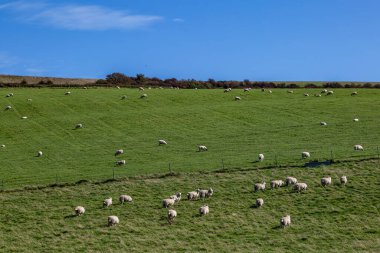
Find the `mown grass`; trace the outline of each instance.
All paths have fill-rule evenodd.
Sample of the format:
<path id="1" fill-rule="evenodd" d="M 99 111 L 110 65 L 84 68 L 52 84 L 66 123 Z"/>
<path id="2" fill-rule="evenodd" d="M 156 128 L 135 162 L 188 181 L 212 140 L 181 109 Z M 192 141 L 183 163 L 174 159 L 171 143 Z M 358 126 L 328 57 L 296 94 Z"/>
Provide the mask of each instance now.
<path id="1" fill-rule="evenodd" d="M 290 94 L 281 89 L 274 90 L 272 94 L 255 90 L 244 93 L 241 89 L 226 93 L 221 90 L 201 90 L 145 89 L 148 99 L 139 99 L 142 92 L 135 89 L 71 89 L 71 96 L 64 96 L 65 89 L 46 89 L 15 88 L 0 90 L 0 106 L 12 105 L 13 110 L 0 110 L 0 143 L 7 146 L 0 149 L 0 187 L 7 189 L 23 187 L 27 185 L 73 182 L 83 179 L 102 180 L 114 177 L 136 176 L 159 173 L 177 172 L 209 171 L 222 168 L 246 168 L 279 164 L 303 164 L 300 158 L 301 151 L 310 151 L 313 159 L 355 159 L 363 157 L 377 157 L 380 138 L 378 131 L 380 120 L 378 113 L 380 107 L 379 90 L 361 89 L 358 96 L 350 96 L 352 89 L 337 89 L 333 96 L 314 97 L 320 90 L 299 89 Z M 363 144 L 365 152 L 353 152 L 353 144 Z M 128 165 L 120 167 L 114 166 L 116 159 L 126 159 Z M 114 158 L 114 151 L 121 148 L 126 152 L 119 158 Z M 197 145 L 207 145 L 209 152 L 197 152 Z M 265 162 L 257 163 L 258 153 L 265 153 Z M 165 139 L 170 143 L 166 146 L 158 146 L 158 139 Z M 84 123 L 84 129 L 74 130 L 76 123 Z M 34 157 L 39 149 L 45 153 L 41 158 Z M 234 96 L 242 96 L 242 101 L 234 101 Z M 14 97 L 6 98 L 5 94 L 14 92 Z M 320 120 L 329 124 L 324 127 L 319 125 Z M 351 120 L 356 116 L 361 120 L 356 123 Z M 122 95 L 127 95 L 129 99 L 121 100 Z M 311 97 L 302 96 L 307 91 Z M 28 116 L 23 121 L 20 116 Z"/>
<path id="2" fill-rule="evenodd" d="M 177 176 L 158 179 L 132 180 L 102 184 L 86 184 L 61 188 L 49 188 L 42 190 L 0 193 L 0 252 L 7 252 L 203 252 L 374 252 L 380 252 L 379 180 L 380 176 L 378 159 L 362 162 L 350 162 L 315 168 L 256 169 L 223 173 L 183 173 Z M 173 207 L 179 213 L 172 226 L 166 223 L 167 209 L 161 207 L 161 200 L 179 190 L 184 194 L 199 187 L 204 188 L 213 187 L 215 195 L 204 201 L 192 201 L 182 200 Z M 287 187 L 255 193 L 251 190 L 254 183 L 264 180 L 268 183 L 272 179 L 283 179 L 289 175 L 297 177 L 299 181 L 306 182 L 310 188 L 304 193 L 294 193 Z M 121 205 L 116 202 L 119 194 L 130 194 L 134 199 L 133 203 Z M 289 213 L 292 218 L 292 225 L 284 229 L 279 227 L 279 219 Z M 113 227 L 106 227 L 108 215 L 117 215 L 120 219 L 120 224 Z M 333 186 L 324 188 L 319 185 L 322 176 L 332 176 Z M 87 212 L 81 217 L 73 217 L 73 208 L 78 205 L 83 205 Z M 198 216 L 198 208 L 206 202 L 210 208 L 210 214 L 203 217 Z M 113 196 L 115 204 L 108 208 L 102 208 L 102 200 Z M 264 198 L 264 207 L 257 209 L 252 207 L 258 197 Z M 340 175 L 348 176 L 348 183 L 345 187 L 338 184 Z"/>

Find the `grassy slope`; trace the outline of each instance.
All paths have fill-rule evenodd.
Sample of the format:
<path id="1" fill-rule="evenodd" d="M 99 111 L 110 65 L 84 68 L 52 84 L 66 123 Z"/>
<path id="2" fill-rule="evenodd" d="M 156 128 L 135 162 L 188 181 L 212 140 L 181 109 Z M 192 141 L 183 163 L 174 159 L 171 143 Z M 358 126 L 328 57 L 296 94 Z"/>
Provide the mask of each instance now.
<path id="1" fill-rule="evenodd" d="M 306 97 L 302 95 L 306 90 L 296 90 L 294 94 L 287 94 L 285 90 L 276 90 L 271 94 L 255 90 L 247 93 L 237 89 L 225 95 L 222 90 L 163 90 L 155 89 L 143 91 L 150 96 L 146 99 L 139 99 L 140 92 L 135 89 L 73 89 L 71 96 L 65 96 L 63 89 L 20 89 L 0 89 L 0 104 L 3 108 L 10 103 L 14 109 L 10 111 L 0 110 L 0 144 L 5 144 L 6 148 L 0 150 L 0 179 L 4 180 L 5 189 L 34 184 L 46 184 L 56 182 L 71 182 L 82 179 L 97 180 L 111 178 L 116 158 L 112 155 L 116 149 L 123 148 L 126 153 L 119 158 L 127 159 L 127 165 L 116 169 L 116 176 L 128 176 L 167 172 L 169 163 L 173 171 L 177 172 L 214 170 L 221 167 L 222 158 L 226 167 L 255 167 L 258 152 L 267 155 L 263 166 L 274 164 L 276 158 L 280 164 L 300 163 L 300 152 L 306 150 L 311 152 L 313 158 L 322 159 L 330 158 L 331 149 L 335 158 L 341 158 L 376 155 L 380 140 L 378 132 L 380 103 L 378 90 L 360 90 L 357 97 L 350 96 L 351 90 L 336 90 L 334 96 Z M 200 153 L 195 150 L 198 144 L 208 145 L 209 151 Z M 362 144 L 366 150 L 358 153 L 353 151 L 353 144 Z M 170 145 L 161 147 L 157 145 L 157 139 L 166 139 Z M 73 130 L 74 125 L 80 122 L 86 127 L 79 130 Z M 41 158 L 34 157 L 39 149 L 45 153 Z M 327 121 L 328 127 L 319 126 L 319 121 Z M 10 98 L 3 97 L 10 91 L 16 95 Z M 242 96 L 242 101 L 233 101 L 235 95 Z M 353 117 L 360 117 L 360 122 L 356 123 L 352 122 Z M 123 94 L 129 96 L 127 100 L 120 99 Z M 28 116 L 27 121 L 19 118 L 24 115 Z M 319 91 L 308 90 L 312 94 Z M 29 97 L 34 101 L 28 102 Z"/>
<path id="2" fill-rule="evenodd" d="M 205 252 L 380 252 L 379 179 L 379 160 L 358 163 L 353 162 L 312 169 L 298 168 L 244 171 L 229 173 L 190 174 L 160 179 L 132 180 L 98 185 L 88 184 L 71 187 L 8 193 L 0 193 L 0 238 L 0 252 L 112 252 Z M 161 199 L 179 191 L 185 195 L 186 191 L 213 186 L 215 191 L 214 196 L 204 202 L 184 200 L 175 206 L 178 216 L 173 225 L 167 226 L 165 219 L 167 210 L 160 207 Z M 301 194 L 293 193 L 287 187 L 258 193 L 252 193 L 253 183 L 263 180 L 284 178 L 290 174 L 309 185 L 307 192 Z M 116 198 L 121 194 L 129 194 L 134 198 L 134 202 L 123 206 L 116 204 L 107 209 L 102 208 L 103 199 L 110 196 Z M 285 214 L 290 214 L 292 218 L 292 225 L 284 229 L 278 228 L 279 220 Z M 319 178 L 329 174 L 333 179 L 333 186 L 325 188 L 319 187 Z M 110 228 L 105 226 L 108 215 L 117 215 L 120 219 L 120 225 Z M 197 210 L 204 203 L 208 203 L 210 207 L 210 215 L 203 217 L 198 217 Z M 80 217 L 70 217 L 76 205 L 84 205 L 87 213 Z M 338 179 L 342 174 L 347 175 L 349 181 L 346 187 L 337 186 Z M 265 204 L 261 209 L 250 208 L 258 197 L 264 198 Z"/>
<path id="3" fill-rule="evenodd" d="M 98 79 L 82 78 L 66 78 L 50 77 L 30 76 L 25 76 L 5 75 L 1 75 L 0 73 L 0 83 L 16 83 L 18 84 L 24 80 L 28 83 L 24 86 L 26 86 L 29 84 L 36 84 L 41 81 L 45 81 L 45 82 L 49 80 L 51 81 L 55 84 L 61 84 L 80 85 L 84 85 L 89 83 L 93 83 Z"/>

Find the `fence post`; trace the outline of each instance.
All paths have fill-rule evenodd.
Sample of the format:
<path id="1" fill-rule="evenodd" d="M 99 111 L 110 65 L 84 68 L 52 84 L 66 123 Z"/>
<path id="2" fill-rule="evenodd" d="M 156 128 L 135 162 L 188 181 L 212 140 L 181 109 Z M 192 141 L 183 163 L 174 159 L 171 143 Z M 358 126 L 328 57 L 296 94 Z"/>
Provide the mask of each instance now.
<path id="1" fill-rule="evenodd" d="M 224 171 L 224 160 L 222 159 L 221 158 L 222 168 Z"/>

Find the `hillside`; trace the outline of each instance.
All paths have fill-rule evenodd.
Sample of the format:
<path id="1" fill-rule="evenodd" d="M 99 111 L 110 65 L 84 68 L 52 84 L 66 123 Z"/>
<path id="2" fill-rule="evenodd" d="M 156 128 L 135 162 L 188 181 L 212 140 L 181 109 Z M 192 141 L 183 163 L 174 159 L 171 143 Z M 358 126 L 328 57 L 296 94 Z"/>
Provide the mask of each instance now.
<path id="1" fill-rule="evenodd" d="M 74 78 L 65 78 L 51 77 L 29 76 L 4 75 L 0 75 L 0 83 L 11 84 L 20 84 L 21 82 L 25 80 L 26 82 L 24 86 L 32 85 L 33 84 L 37 84 L 42 81 L 45 82 L 50 81 L 57 85 L 84 85 L 96 82 L 97 79 Z"/>

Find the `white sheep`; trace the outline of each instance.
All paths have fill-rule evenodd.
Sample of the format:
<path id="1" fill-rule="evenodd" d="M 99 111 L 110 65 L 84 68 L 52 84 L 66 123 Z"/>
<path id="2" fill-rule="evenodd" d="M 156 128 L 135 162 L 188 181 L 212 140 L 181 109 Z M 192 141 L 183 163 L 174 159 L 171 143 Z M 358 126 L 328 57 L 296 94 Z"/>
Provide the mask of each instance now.
<path id="1" fill-rule="evenodd" d="M 315 94 L 315 97 L 321 97 L 321 94 Z"/>
<path id="2" fill-rule="evenodd" d="M 246 88 L 245 87 L 244 92 L 247 92 L 251 90 L 250 88 Z"/>
<path id="3" fill-rule="evenodd" d="M 118 166 L 125 165 L 126 164 L 126 160 L 118 160 L 116 163 L 116 165 L 120 165 Z"/>
<path id="4" fill-rule="evenodd" d="M 346 176 L 342 176 L 340 179 L 340 183 L 343 185 L 345 185 L 347 182 L 347 177 Z"/>
<path id="5" fill-rule="evenodd" d="M 265 187 L 266 183 L 264 182 L 262 183 L 256 183 L 254 186 L 254 192 L 256 192 L 260 190 L 263 191 L 265 190 Z"/>
<path id="6" fill-rule="evenodd" d="M 329 90 L 325 89 L 320 92 L 322 93 L 327 93 L 328 91 Z"/>
<path id="7" fill-rule="evenodd" d="M 263 161 L 265 157 L 264 158 L 264 154 L 260 154 L 259 153 L 258 158 L 261 163 Z"/>
<path id="8" fill-rule="evenodd" d="M 11 97 L 15 95 L 12 93 L 10 93 L 5 96 L 7 97 Z"/>
<path id="9" fill-rule="evenodd" d="M 125 203 L 123 202 L 131 202 L 133 201 L 131 196 L 127 195 L 121 195 L 119 198 L 120 203 L 123 204 Z"/>
<path id="10" fill-rule="evenodd" d="M 75 125 L 75 129 L 78 129 L 83 128 L 83 124 L 79 123 Z"/>
<path id="11" fill-rule="evenodd" d="M 354 150 L 359 151 L 364 151 L 364 149 L 362 145 L 356 144 L 358 145 L 354 145 Z"/>
<path id="12" fill-rule="evenodd" d="M 356 91 L 354 92 L 352 92 L 351 95 L 352 96 L 358 95 L 358 92 Z"/>
<path id="13" fill-rule="evenodd" d="M 330 95 L 334 94 L 334 91 L 331 90 L 327 92 L 326 95 Z"/>
<path id="14" fill-rule="evenodd" d="M 139 97 L 141 98 L 145 98 L 149 95 L 146 94 L 143 94 Z"/>
<path id="15" fill-rule="evenodd" d="M 72 92 L 69 91 L 65 92 L 65 95 L 70 95 L 71 93 Z"/>
<path id="16" fill-rule="evenodd" d="M 175 200 L 175 202 L 179 202 L 181 199 L 181 194 L 182 193 L 178 192 L 174 195 L 172 195 L 168 198 L 173 199 Z"/>
<path id="17" fill-rule="evenodd" d="M 112 226 L 118 224 L 119 224 L 119 218 L 116 216 L 108 216 L 108 226 Z"/>
<path id="18" fill-rule="evenodd" d="M 308 152 L 302 152 L 301 155 L 302 159 L 305 159 L 310 157 L 310 153 Z"/>
<path id="19" fill-rule="evenodd" d="M 286 185 L 288 186 L 289 185 L 293 185 L 297 183 L 298 182 L 296 178 L 294 177 L 290 177 L 290 176 L 286 178 Z"/>
<path id="20" fill-rule="evenodd" d="M 21 119 L 27 119 L 29 117 L 25 116 L 22 116 Z"/>
<path id="21" fill-rule="evenodd" d="M 103 207 L 108 207 L 112 205 L 112 197 L 110 197 L 106 199 L 103 201 Z"/>
<path id="22" fill-rule="evenodd" d="M 211 187 L 207 190 L 200 190 L 199 193 L 199 197 L 203 199 L 206 198 L 211 197 L 213 194 L 213 189 Z"/>
<path id="23" fill-rule="evenodd" d="M 28 98 L 27 101 L 31 102 L 33 100 L 30 98 Z"/>
<path id="24" fill-rule="evenodd" d="M 286 216 L 281 218 L 280 221 L 280 226 L 282 227 L 289 226 L 291 223 L 291 219 L 290 215 L 288 215 Z"/>
<path id="25" fill-rule="evenodd" d="M 5 107 L 5 110 L 8 110 L 12 109 L 12 106 L 8 105 Z"/>
<path id="26" fill-rule="evenodd" d="M 323 187 L 326 186 L 330 186 L 332 182 L 332 181 L 331 177 L 325 177 L 321 179 L 321 184 Z"/>
<path id="27" fill-rule="evenodd" d="M 235 96 L 235 101 L 237 101 L 241 100 L 241 97 L 237 96 Z"/>
<path id="28" fill-rule="evenodd" d="M 271 94 L 272 94 L 272 90 L 267 91 Z"/>
<path id="29" fill-rule="evenodd" d="M 5 148 L 7 146 L 4 144 L 3 143 L 0 147 L 3 148 Z"/>
<path id="30" fill-rule="evenodd" d="M 120 155 L 124 153 L 123 149 L 120 149 L 115 151 L 115 156 Z"/>
<path id="31" fill-rule="evenodd" d="M 231 88 L 226 88 L 228 89 L 224 89 L 224 93 L 227 93 L 231 91 Z"/>
<path id="32" fill-rule="evenodd" d="M 124 95 L 120 98 L 123 100 L 127 99 L 127 97 L 128 96 Z"/>
<path id="33" fill-rule="evenodd" d="M 296 183 L 295 185 L 294 183 L 294 187 L 293 189 L 298 192 L 305 191 L 307 188 L 307 184 L 305 183 Z"/>
<path id="34" fill-rule="evenodd" d="M 271 189 L 272 189 L 281 187 L 284 183 L 282 180 L 274 180 L 270 182 Z"/>
<path id="35" fill-rule="evenodd" d="M 198 145 L 198 150 L 199 152 L 203 151 L 207 151 L 208 150 L 206 146 L 202 145 L 200 145 L 199 147 Z"/>
<path id="36" fill-rule="evenodd" d="M 164 140 L 160 140 L 158 141 L 159 145 L 167 145 L 167 142 Z"/>
<path id="37" fill-rule="evenodd" d="M 175 201 L 174 199 L 168 198 L 169 199 L 164 199 L 162 202 L 162 206 L 165 208 L 167 208 L 172 205 L 174 205 Z"/>
<path id="38" fill-rule="evenodd" d="M 322 126 L 326 126 L 328 124 L 325 122 L 320 122 L 321 127 Z"/>
<path id="39" fill-rule="evenodd" d="M 187 193 L 187 196 L 188 200 L 194 200 L 198 198 L 199 196 L 200 189 L 195 190 L 197 191 L 192 191 Z"/>
<path id="40" fill-rule="evenodd" d="M 291 93 L 289 94 L 295 93 L 291 90 L 288 90 L 287 93 Z"/>
<path id="41" fill-rule="evenodd" d="M 167 219 L 169 224 L 173 224 L 172 223 L 175 217 L 177 217 L 177 212 L 175 210 L 171 209 L 168 211 L 168 214 Z"/>
<path id="42" fill-rule="evenodd" d="M 117 89 L 120 89 L 120 86 L 116 86 Z"/>
<path id="43" fill-rule="evenodd" d="M 43 152 L 42 151 L 38 151 L 37 153 L 37 157 L 41 157 L 43 154 Z"/>
<path id="44" fill-rule="evenodd" d="M 139 87 L 140 92 L 141 91 L 144 91 L 144 88 L 143 87 Z"/>
<path id="45" fill-rule="evenodd" d="M 304 96 L 308 97 L 310 95 L 308 93 L 304 93 Z"/>
<path id="46" fill-rule="evenodd" d="M 200 215 L 205 215 L 209 213 L 209 209 L 208 205 L 205 205 L 201 207 L 200 206 L 199 211 Z"/>
<path id="47" fill-rule="evenodd" d="M 261 198 L 257 198 L 259 199 L 256 199 L 256 207 L 259 208 L 262 206 L 263 206 L 264 202 L 265 201 Z"/>
<path id="48" fill-rule="evenodd" d="M 79 216 L 85 213 L 85 208 L 82 206 L 77 206 L 75 209 L 75 213 L 78 217 Z"/>
<path id="49" fill-rule="evenodd" d="M 354 118 L 353 121 L 355 122 L 359 122 L 359 119 L 358 118 Z"/>

